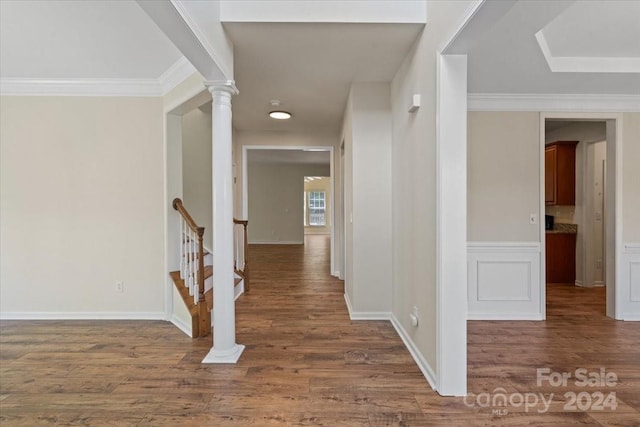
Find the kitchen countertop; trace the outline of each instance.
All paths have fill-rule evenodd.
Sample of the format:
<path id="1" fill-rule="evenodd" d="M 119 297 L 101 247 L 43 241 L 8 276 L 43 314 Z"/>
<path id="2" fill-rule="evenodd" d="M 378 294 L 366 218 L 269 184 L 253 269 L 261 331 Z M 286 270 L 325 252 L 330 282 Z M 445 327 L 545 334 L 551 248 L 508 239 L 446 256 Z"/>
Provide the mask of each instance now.
<path id="1" fill-rule="evenodd" d="M 577 234 L 577 224 L 576 224 L 555 223 L 553 229 L 551 230 L 545 230 L 547 234 Z"/>

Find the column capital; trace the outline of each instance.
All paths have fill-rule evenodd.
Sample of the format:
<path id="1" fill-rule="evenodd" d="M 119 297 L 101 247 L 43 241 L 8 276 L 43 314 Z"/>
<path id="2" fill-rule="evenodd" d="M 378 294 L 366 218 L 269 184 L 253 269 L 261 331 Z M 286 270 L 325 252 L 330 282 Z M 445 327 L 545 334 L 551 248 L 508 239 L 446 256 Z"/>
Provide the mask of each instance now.
<path id="1" fill-rule="evenodd" d="M 216 92 L 225 92 L 231 95 L 231 96 L 236 95 L 239 93 L 234 80 L 209 80 L 204 82 L 204 84 L 209 91 L 212 95 Z"/>

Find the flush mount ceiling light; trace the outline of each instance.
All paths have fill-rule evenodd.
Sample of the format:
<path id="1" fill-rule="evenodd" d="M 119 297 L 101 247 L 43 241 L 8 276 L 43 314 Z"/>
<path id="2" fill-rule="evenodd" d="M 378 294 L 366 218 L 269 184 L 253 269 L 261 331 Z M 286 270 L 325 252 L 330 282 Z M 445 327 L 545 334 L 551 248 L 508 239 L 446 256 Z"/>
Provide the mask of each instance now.
<path id="1" fill-rule="evenodd" d="M 279 120 L 285 120 L 290 119 L 292 115 L 288 112 L 277 108 L 281 106 L 281 101 L 276 99 L 277 100 L 272 100 L 271 99 L 270 104 L 273 109 L 273 110 L 269 112 L 269 116 L 274 119 Z"/>
<path id="2" fill-rule="evenodd" d="M 273 111 L 269 112 L 269 116 L 274 119 L 281 120 L 283 120 L 290 119 L 292 115 L 288 112 L 280 110 L 275 110 L 277 111 Z"/>

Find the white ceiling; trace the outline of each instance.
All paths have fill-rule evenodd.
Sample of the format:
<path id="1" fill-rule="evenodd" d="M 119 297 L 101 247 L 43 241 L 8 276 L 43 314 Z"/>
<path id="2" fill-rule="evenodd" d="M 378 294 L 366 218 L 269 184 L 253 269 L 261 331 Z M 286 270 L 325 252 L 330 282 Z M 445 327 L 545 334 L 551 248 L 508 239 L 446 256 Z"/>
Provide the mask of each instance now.
<path id="1" fill-rule="evenodd" d="M 572 4 L 542 29 L 553 56 L 566 57 L 631 57 L 640 58 L 640 1 L 630 0 L 587 1 L 581 0 Z"/>
<path id="2" fill-rule="evenodd" d="M 236 84 L 240 93 L 233 101 L 234 126 L 241 130 L 339 131 L 351 82 L 383 82 L 391 80 L 423 27 L 423 24 L 316 24 L 276 23 L 224 23 L 225 28 L 234 45 L 234 67 Z M 268 118 L 268 113 L 271 109 L 270 101 L 276 99 L 282 102 L 281 108 L 292 113 L 293 119 L 285 121 L 278 121 Z"/>
<path id="3" fill-rule="evenodd" d="M 108 1 L 14 1 L 0 0 L 0 77 L 6 78 L 75 79 L 156 79 L 183 56 L 139 6 L 132 0 Z"/>
<path id="4" fill-rule="evenodd" d="M 609 8 L 606 14 L 606 25 L 587 25 L 593 12 L 590 7 L 575 7 L 576 2 L 572 0 L 515 1 L 490 27 L 469 25 L 452 45 L 448 48 L 447 53 L 468 53 L 468 89 L 469 93 L 590 94 L 640 94 L 640 73 L 600 73 L 552 72 L 534 35 L 558 18 L 563 28 L 558 30 L 555 23 L 547 27 L 550 50 L 567 55 L 600 54 L 610 48 L 616 51 L 634 54 L 638 39 L 629 36 L 637 31 L 638 15 L 634 14 L 635 2 L 592 2 L 604 4 Z M 498 7 L 500 2 L 486 2 L 481 8 Z M 600 37 L 607 41 L 590 46 L 589 41 Z M 609 46 L 616 40 L 625 46 Z M 567 34 L 572 34 L 572 38 L 563 40 Z M 580 37 L 584 32 L 590 35 Z M 465 31 L 469 32 L 465 38 Z"/>
<path id="5" fill-rule="evenodd" d="M 250 163 L 303 164 L 322 165 L 330 165 L 330 151 L 313 151 L 295 150 L 287 149 L 283 150 L 271 149 L 254 149 L 247 152 L 247 161 Z"/>

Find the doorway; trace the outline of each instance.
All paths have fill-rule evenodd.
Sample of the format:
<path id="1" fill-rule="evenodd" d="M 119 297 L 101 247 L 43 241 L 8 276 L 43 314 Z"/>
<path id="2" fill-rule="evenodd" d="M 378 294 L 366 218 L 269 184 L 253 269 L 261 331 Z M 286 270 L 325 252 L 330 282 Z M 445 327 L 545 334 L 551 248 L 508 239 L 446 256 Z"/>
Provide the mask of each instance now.
<path id="1" fill-rule="evenodd" d="M 620 245 L 621 221 L 618 217 L 621 211 L 620 188 L 621 181 L 620 154 L 621 117 L 615 114 L 579 113 L 572 114 L 554 113 L 542 113 L 541 118 L 541 166 L 540 201 L 545 220 L 540 221 L 542 238 L 541 253 L 541 299 L 545 318 L 548 304 L 547 290 L 552 291 L 549 296 L 553 297 L 558 289 L 547 286 L 557 286 L 557 277 L 565 278 L 559 282 L 569 290 L 584 287 L 590 288 L 606 286 L 606 291 L 599 291 L 606 299 L 601 311 L 610 317 L 618 318 L 619 314 L 616 287 L 617 263 L 616 250 Z M 572 155 L 574 162 L 572 194 L 568 199 L 562 195 L 556 200 L 549 196 L 549 191 L 563 192 L 560 181 L 569 179 L 565 171 L 550 172 L 548 161 L 555 162 L 556 168 L 567 168 Z M 571 277 L 564 275 L 557 276 L 559 265 L 572 273 Z M 555 141 L 559 141 L 556 154 L 550 155 Z M 549 231 L 549 219 L 548 215 L 553 217 L 553 225 Z M 550 178 L 555 180 L 553 184 L 548 183 Z"/>
<path id="2" fill-rule="evenodd" d="M 328 187 L 332 190 L 325 194 L 327 206 L 334 206 L 335 181 L 334 176 L 334 146 L 289 146 L 243 145 L 241 155 L 241 171 L 237 174 L 240 181 L 242 206 L 240 208 L 243 217 L 249 219 L 249 243 L 274 244 L 303 244 L 305 231 L 305 206 L 300 199 L 304 191 L 304 177 L 328 177 Z M 331 209 L 325 221 L 329 224 L 331 272 L 335 272 L 335 226 L 336 222 L 335 209 Z"/>

